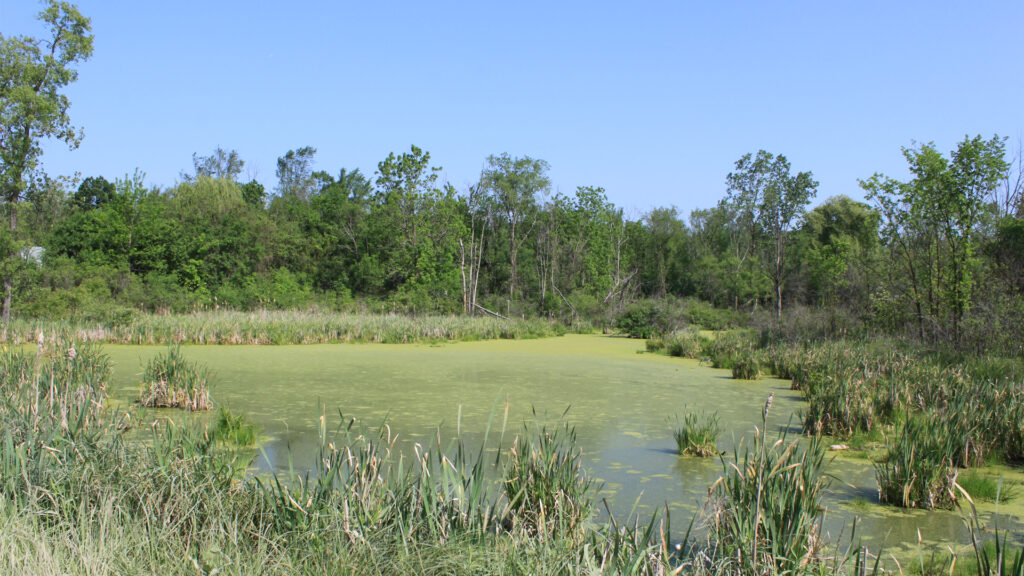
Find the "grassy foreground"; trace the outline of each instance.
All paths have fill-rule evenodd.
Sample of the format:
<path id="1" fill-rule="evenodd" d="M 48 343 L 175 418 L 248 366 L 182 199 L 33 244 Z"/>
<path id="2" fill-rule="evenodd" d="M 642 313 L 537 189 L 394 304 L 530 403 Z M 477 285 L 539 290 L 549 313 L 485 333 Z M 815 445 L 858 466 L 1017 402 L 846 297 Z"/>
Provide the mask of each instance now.
<path id="1" fill-rule="evenodd" d="M 362 314 L 327 311 L 261 310 L 252 312 L 222 311 L 207 311 L 172 315 L 138 314 L 123 322 L 59 321 L 14 319 L 0 336 L 0 342 L 16 345 L 35 342 L 39 334 L 50 335 L 59 333 L 81 341 L 121 344 L 301 344 L 347 342 L 409 343 L 419 342 L 533 338 L 566 333 L 565 326 L 538 319 L 508 320 L 487 316 L 411 316 L 395 314 Z"/>

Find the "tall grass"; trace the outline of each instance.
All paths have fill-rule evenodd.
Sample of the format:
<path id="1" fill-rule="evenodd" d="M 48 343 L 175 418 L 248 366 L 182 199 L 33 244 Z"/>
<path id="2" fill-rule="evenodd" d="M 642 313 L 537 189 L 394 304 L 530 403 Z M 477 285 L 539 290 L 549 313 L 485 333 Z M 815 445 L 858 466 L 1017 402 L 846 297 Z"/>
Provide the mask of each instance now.
<path id="1" fill-rule="evenodd" d="M 130 418 L 105 406 L 105 384 L 110 372 L 106 358 L 91 344 L 47 340 L 37 353 L 3 350 L 0 359 L 0 573 L 308 574 L 312 573 L 431 574 L 472 573 L 535 574 L 660 574 L 838 573 L 847 567 L 848 558 L 823 554 L 820 537 L 821 447 L 818 442 L 769 441 L 764 427 L 768 406 L 751 448 L 736 451 L 715 488 L 713 538 L 702 543 L 672 532 L 667 512 L 620 523 L 614 516 L 601 520 L 594 510 L 594 489 L 570 426 L 526 426 L 510 444 L 487 440 L 471 447 L 458 438 L 444 442 L 439 435 L 407 452 L 396 449 L 397 435 L 386 425 L 366 430 L 349 421 L 335 429 L 323 412 L 319 423 L 320 449 L 310 473 L 239 478 L 238 471 L 252 456 L 209 435 L 190 414 L 175 419 L 137 408 Z M 1010 569 L 1021 553 L 1003 541 L 1001 558 Z"/>
<path id="2" fill-rule="evenodd" d="M 822 512 L 821 497 L 828 483 L 823 473 L 825 452 L 820 437 L 813 437 L 803 445 L 799 440 L 788 441 L 784 434 L 772 443 L 767 437 L 766 420 L 772 401 L 770 396 L 762 413 L 762 426 L 755 431 L 753 444 L 741 454 L 738 447 L 731 461 L 723 462 L 724 474 L 714 486 L 714 533 L 722 549 L 723 558 L 729 558 L 730 571 L 745 574 L 814 573 L 826 568 L 819 559 Z"/>
<path id="3" fill-rule="evenodd" d="M 839 341 L 807 344 L 770 344 L 767 349 L 769 367 L 779 375 L 792 377 L 793 388 L 801 391 L 808 403 L 803 417 L 806 431 L 849 438 L 858 433 L 869 433 L 878 426 L 897 431 L 908 415 L 927 413 L 950 439 L 947 455 L 955 466 L 963 467 L 980 466 L 990 455 L 998 453 L 1011 462 L 1024 461 L 1024 375 L 1018 360 L 978 357 L 954 358 L 914 349 L 901 350 L 889 343 L 866 341 Z M 899 434 L 893 434 L 894 439 L 904 438 Z"/>
<path id="4" fill-rule="evenodd" d="M 173 345 L 150 360 L 143 373 L 143 387 L 140 392 L 139 403 L 143 406 L 165 408 L 181 408 L 191 411 L 209 410 L 212 406 L 209 391 L 209 371 L 204 365 L 186 360 L 179 345 Z"/>
<path id="5" fill-rule="evenodd" d="M 395 343 L 531 338 L 563 334 L 567 331 L 566 327 L 539 319 L 521 320 L 508 320 L 486 316 L 410 316 L 394 314 L 361 314 L 324 311 L 276 311 L 263 310 L 254 312 L 208 311 L 174 315 L 140 314 L 123 323 L 88 322 L 79 320 L 56 322 L 20 319 L 12 320 L 0 340 L 11 344 L 32 343 L 39 332 L 49 333 L 58 332 L 67 333 L 77 340 L 124 344 L 293 344 L 348 342 L 372 342 Z"/>
<path id="6" fill-rule="evenodd" d="M 687 412 L 682 418 L 676 417 L 676 425 L 673 431 L 673 435 L 677 446 L 677 452 L 681 455 L 689 455 L 703 457 L 718 455 L 717 443 L 720 432 L 719 420 L 717 411 L 711 414 Z"/>

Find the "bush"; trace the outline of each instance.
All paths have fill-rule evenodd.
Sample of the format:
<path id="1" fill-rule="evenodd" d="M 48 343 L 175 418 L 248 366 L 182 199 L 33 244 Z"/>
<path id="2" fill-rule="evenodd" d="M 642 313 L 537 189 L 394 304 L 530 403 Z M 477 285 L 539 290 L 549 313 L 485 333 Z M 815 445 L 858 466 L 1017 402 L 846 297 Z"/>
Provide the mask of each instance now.
<path id="1" fill-rule="evenodd" d="M 632 338 L 650 338 L 657 334 L 666 333 L 666 317 L 663 310 L 658 307 L 654 301 L 648 300 L 642 300 L 629 305 L 616 321 L 616 328 L 620 331 L 625 333 Z"/>

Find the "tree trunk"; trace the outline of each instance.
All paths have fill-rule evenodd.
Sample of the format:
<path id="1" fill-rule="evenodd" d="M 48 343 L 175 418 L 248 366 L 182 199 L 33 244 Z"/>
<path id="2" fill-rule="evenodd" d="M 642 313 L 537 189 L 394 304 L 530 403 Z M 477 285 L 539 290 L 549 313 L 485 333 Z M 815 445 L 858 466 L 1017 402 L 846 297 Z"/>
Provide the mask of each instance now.
<path id="1" fill-rule="evenodd" d="M 3 284 L 4 288 L 4 297 L 0 319 L 5 326 L 9 325 L 13 290 L 13 282 L 11 276 L 9 275 L 4 278 Z M 16 202 L 9 202 L 10 216 L 9 224 L 10 228 L 10 232 L 13 239 L 17 224 Z M 13 258 L 17 257 L 16 252 L 7 256 Z"/>

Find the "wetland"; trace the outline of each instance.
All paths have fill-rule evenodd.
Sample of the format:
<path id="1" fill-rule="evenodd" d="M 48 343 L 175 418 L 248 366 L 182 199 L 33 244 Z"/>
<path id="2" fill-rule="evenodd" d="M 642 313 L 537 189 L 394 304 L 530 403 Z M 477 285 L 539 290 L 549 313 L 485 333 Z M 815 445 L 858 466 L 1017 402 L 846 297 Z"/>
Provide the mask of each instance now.
<path id="1" fill-rule="evenodd" d="M 554 338 L 422 344 L 324 344 L 269 346 L 184 346 L 183 353 L 211 369 L 211 393 L 217 405 L 248 417 L 261 430 L 260 448 L 246 473 L 252 477 L 312 468 L 317 455 L 321 413 L 335 427 L 352 418 L 367 430 L 389 425 L 401 451 L 411 454 L 415 443 L 428 444 L 435 438 L 461 438 L 468 446 L 479 446 L 489 430 L 488 452 L 507 448 L 525 421 L 565 422 L 574 428 L 584 467 L 614 517 L 647 516 L 667 508 L 678 526 L 705 509 L 709 487 L 724 473 L 721 459 L 677 456 L 672 434 L 672 418 L 689 410 L 718 414 L 721 431 L 717 447 L 730 455 L 737 445 L 749 443 L 767 397 L 775 398 L 767 421 L 769 438 L 782 429 L 792 437 L 800 436 L 806 403 L 788 380 L 765 378 L 753 381 L 733 379 L 729 370 L 714 368 L 707 362 L 646 353 L 643 340 L 595 335 L 572 334 Z M 825 506 L 824 535 L 831 542 L 848 542 L 856 519 L 855 539 L 872 548 L 904 558 L 924 548 L 969 543 L 970 535 L 962 512 L 954 510 L 907 510 L 880 503 L 871 450 L 829 452 L 825 472 L 832 479 L 821 503 Z M 138 395 L 140 373 L 148 360 L 167 348 L 160 346 L 105 345 L 113 366 L 110 393 L 112 400 L 130 403 Z M 980 523 L 1007 531 L 1014 542 L 1022 541 L 1024 510 L 1018 496 L 1006 501 L 977 503 Z M 1012 497 L 1024 477 L 1015 467 L 989 466 L 976 473 L 1001 483 Z M 170 417 L 180 418 L 182 413 L 166 411 Z"/>

